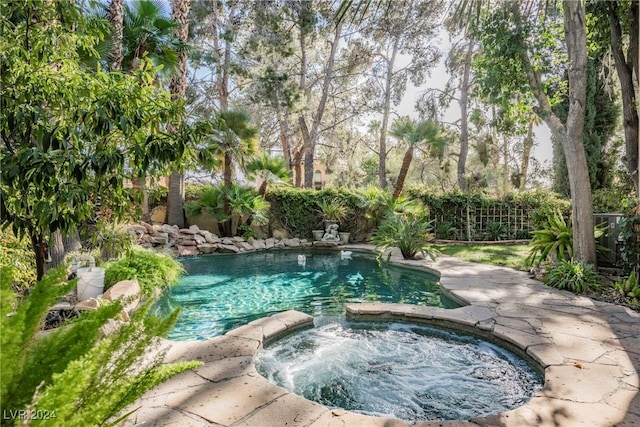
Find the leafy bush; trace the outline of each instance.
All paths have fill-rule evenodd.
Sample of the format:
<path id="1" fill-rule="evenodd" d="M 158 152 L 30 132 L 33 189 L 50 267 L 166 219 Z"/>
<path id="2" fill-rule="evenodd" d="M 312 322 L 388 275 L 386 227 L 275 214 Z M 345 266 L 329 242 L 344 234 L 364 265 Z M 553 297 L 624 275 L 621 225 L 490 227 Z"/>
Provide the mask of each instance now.
<path id="1" fill-rule="evenodd" d="M 39 421 L 38 425 L 57 425 L 74 426 L 103 425 L 146 391 L 175 374 L 199 365 L 193 362 L 165 365 L 161 364 L 164 354 L 155 348 L 158 336 L 165 336 L 177 319 L 177 311 L 165 319 L 150 318 L 147 313 L 153 301 L 149 300 L 143 307 L 132 314 L 130 322 L 122 325 L 109 335 L 104 336 L 101 328 L 122 310 L 119 302 L 101 306 L 97 310 L 86 312 L 63 328 L 56 329 L 45 335 L 37 334 L 50 306 L 74 287 L 77 280 L 65 283 L 66 272 L 64 265 L 47 273 L 19 303 L 4 274 L 0 274 L 0 342 L 2 349 L 0 364 L 0 397 L 3 409 L 19 410 L 33 408 L 46 408 L 54 418 Z M 17 425 L 19 420 L 5 418 L 2 423 Z"/>
<path id="2" fill-rule="evenodd" d="M 342 222 L 347 216 L 349 212 L 348 207 L 342 200 L 336 197 L 336 198 L 329 200 L 322 200 L 317 202 L 320 212 L 324 220 L 329 221 L 335 221 L 338 223 Z"/>
<path id="3" fill-rule="evenodd" d="M 17 239 L 10 230 L 0 231 L 0 246 L 3 250 L 0 250 L 0 267 L 6 268 L 3 273 L 9 277 L 11 277 L 13 290 L 23 293 L 34 285 L 36 281 L 36 271 L 33 253 L 27 239 Z"/>
<path id="4" fill-rule="evenodd" d="M 155 185 L 148 188 L 148 199 L 149 207 L 152 208 L 158 205 L 162 204 L 166 204 L 167 200 L 168 192 L 168 188 L 160 185 Z"/>
<path id="5" fill-rule="evenodd" d="M 127 256 L 119 260 L 109 262 L 104 265 L 105 271 L 105 290 L 121 280 L 137 279 L 144 295 L 148 297 L 154 295 L 156 290 L 162 290 L 176 283 L 179 278 L 184 272 L 183 266 L 176 260 L 169 255 L 156 252 L 152 250 L 139 247 L 135 247 Z"/>
<path id="6" fill-rule="evenodd" d="M 638 281 L 638 276 L 634 270 L 627 278 L 617 282 L 614 284 L 614 288 L 618 294 L 625 298 L 627 298 L 635 305 L 640 305 L 640 284 Z"/>
<path id="7" fill-rule="evenodd" d="M 529 265 L 538 265 L 544 261 L 551 260 L 564 260 L 573 258 L 573 242 L 572 227 L 568 225 L 563 215 L 556 211 L 552 216 L 548 216 L 543 228 L 539 230 L 533 231 L 533 237 L 529 244 L 531 248 L 530 256 L 526 259 Z"/>
<path id="8" fill-rule="evenodd" d="M 451 222 L 440 222 L 436 224 L 435 230 L 435 234 L 438 239 L 446 240 L 454 238 L 456 234 L 456 229 Z"/>
<path id="9" fill-rule="evenodd" d="M 124 224 L 115 224 L 104 221 L 99 221 L 96 228 L 96 232 L 92 237 L 94 243 L 99 249 L 102 260 L 107 261 L 111 259 L 119 258 L 127 254 L 133 249 L 136 240 L 135 235 L 130 231 L 128 226 Z"/>
<path id="10" fill-rule="evenodd" d="M 359 231 L 358 218 L 364 218 L 363 210 L 360 206 L 361 196 L 357 193 L 342 189 L 330 188 L 319 190 L 291 188 L 275 188 L 267 192 L 266 197 L 271 204 L 269 219 L 272 226 L 283 226 L 292 236 L 311 236 L 312 230 L 323 229 L 323 219 L 318 203 L 329 204 L 333 199 L 337 200 L 346 207 L 347 211 L 345 218 L 340 224 L 340 230 L 354 234 Z"/>
<path id="11" fill-rule="evenodd" d="M 599 280 L 597 274 L 594 272 L 593 267 L 580 261 L 568 261 L 561 259 L 559 263 L 551 268 L 544 277 L 544 282 L 548 285 L 560 289 L 568 290 L 575 293 L 583 293 L 592 290 L 596 290 L 600 288 Z"/>
<path id="12" fill-rule="evenodd" d="M 419 252 L 428 256 L 433 260 L 439 252 L 432 244 L 432 237 L 430 233 L 431 228 L 431 224 L 418 215 L 407 213 L 404 214 L 392 213 L 381 223 L 378 229 L 373 235 L 371 241 L 380 249 L 384 250 L 390 247 L 398 247 L 400 250 L 404 259 L 411 259 Z"/>
<path id="13" fill-rule="evenodd" d="M 538 265 L 544 261 L 570 260 L 573 259 L 573 234 L 572 227 L 560 212 L 556 211 L 553 215 L 548 217 L 544 228 L 539 230 L 533 231 L 533 237 L 529 244 L 531 247 L 531 251 L 527 261 L 530 265 Z M 607 228 L 607 224 L 597 224 L 594 228 L 594 240 L 603 235 Z M 597 244 L 597 250 L 602 251 L 609 250 Z"/>
<path id="14" fill-rule="evenodd" d="M 623 272 L 628 273 L 635 271 L 640 274 L 640 206 L 635 199 L 623 199 L 624 215 L 621 219 L 620 224 L 620 234 L 623 244 L 621 251 L 621 255 L 623 266 Z"/>
<path id="15" fill-rule="evenodd" d="M 483 234 L 484 240 L 495 241 L 499 241 L 508 239 L 509 231 L 506 225 L 497 222 L 492 221 L 488 222 L 485 230 Z"/>
<path id="16" fill-rule="evenodd" d="M 195 199 L 185 204 L 185 209 L 189 215 L 207 214 L 212 216 L 219 224 L 232 219 L 225 211 L 224 204 L 225 195 L 228 197 L 230 206 L 230 214 L 238 219 L 238 223 L 235 230 L 232 230 L 232 234 L 245 229 L 243 225 L 250 226 L 252 223 L 261 224 L 266 222 L 269 205 L 262 197 L 258 195 L 255 189 L 238 185 L 234 183 L 230 188 L 226 188 L 222 185 L 207 185 L 200 187 L 199 191 L 194 195 Z"/>

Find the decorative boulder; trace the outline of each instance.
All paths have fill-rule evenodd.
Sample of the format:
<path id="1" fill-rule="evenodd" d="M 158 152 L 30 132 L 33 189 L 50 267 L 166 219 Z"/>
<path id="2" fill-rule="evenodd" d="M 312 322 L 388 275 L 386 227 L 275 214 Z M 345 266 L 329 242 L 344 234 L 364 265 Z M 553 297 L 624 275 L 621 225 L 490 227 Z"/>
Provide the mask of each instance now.
<path id="1" fill-rule="evenodd" d="M 122 300 L 124 310 L 128 313 L 132 312 L 137 306 L 141 297 L 141 289 L 137 280 L 127 280 L 119 281 L 102 294 L 102 299 L 111 301 Z"/>
<path id="2" fill-rule="evenodd" d="M 176 245 L 177 253 L 178 251 L 178 256 L 186 256 L 199 255 L 200 251 L 199 251 L 197 246 L 195 246 L 195 242 L 191 241 L 189 242 L 193 242 L 193 245 L 188 246 L 184 245 Z"/>

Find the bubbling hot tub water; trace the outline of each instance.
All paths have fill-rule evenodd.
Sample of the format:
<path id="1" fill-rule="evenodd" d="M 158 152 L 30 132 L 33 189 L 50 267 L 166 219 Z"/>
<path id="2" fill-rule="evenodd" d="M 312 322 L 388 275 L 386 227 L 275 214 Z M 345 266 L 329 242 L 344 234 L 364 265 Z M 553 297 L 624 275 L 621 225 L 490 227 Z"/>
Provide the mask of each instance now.
<path id="1" fill-rule="evenodd" d="M 371 415 L 399 418 L 407 421 L 426 420 L 461 420 L 505 411 L 526 403 L 541 387 L 542 378 L 532 367 L 512 353 L 498 346 L 469 335 L 463 335 L 437 328 L 394 323 L 380 323 L 346 322 L 335 318 L 311 329 L 293 334 L 263 349 L 256 362 L 257 369 L 266 378 L 292 392 L 322 404 Z"/>

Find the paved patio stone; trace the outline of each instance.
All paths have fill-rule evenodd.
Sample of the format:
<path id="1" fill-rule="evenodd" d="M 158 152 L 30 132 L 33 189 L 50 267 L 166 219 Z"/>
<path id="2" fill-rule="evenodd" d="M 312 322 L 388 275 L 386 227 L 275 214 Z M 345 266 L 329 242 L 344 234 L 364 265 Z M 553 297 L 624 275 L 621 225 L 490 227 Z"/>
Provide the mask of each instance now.
<path id="1" fill-rule="evenodd" d="M 516 345 L 522 349 L 526 350 L 530 346 L 550 343 L 550 339 L 527 331 L 521 331 L 517 329 L 507 327 L 497 324 L 493 329 L 493 335 L 499 338 Z"/>
<path id="2" fill-rule="evenodd" d="M 219 360 L 214 363 L 209 363 L 194 369 L 194 372 L 206 380 L 213 382 L 218 382 L 238 377 L 249 374 L 257 374 L 254 365 L 252 356 L 239 356 L 241 357 L 236 357 Z"/>
<path id="3" fill-rule="evenodd" d="M 325 412 L 315 421 L 308 427 L 408 427 L 407 423 L 403 421 L 387 418 L 381 418 L 368 416 L 347 411 L 340 409 L 332 409 Z"/>
<path id="4" fill-rule="evenodd" d="M 148 425 L 160 425 L 164 427 L 200 427 L 204 425 L 211 426 L 212 424 L 192 414 L 185 414 L 176 409 L 164 406 L 156 407 L 144 406 L 134 414 L 133 419 L 129 420 L 125 425 L 129 426 Z"/>
<path id="5" fill-rule="evenodd" d="M 440 271 L 442 291 L 458 301 L 465 301 L 470 305 L 450 310 L 406 304 L 367 303 L 345 305 L 348 318 L 364 320 L 392 320 L 443 325 L 458 325 L 459 329 L 492 335 L 515 345 L 531 357 L 545 374 L 544 387 L 523 406 L 499 414 L 459 421 L 419 421 L 410 423 L 394 419 L 373 417 L 338 409 L 333 409 L 307 400 L 270 383 L 255 371 L 254 357 L 266 343 L 283 335 L 312 325 L 313 317 L 292 310 L 254 321 L 223 336 L 200 342 L 163 342 L 170 346 L 166 361 L 201 360 L 204 365 L 176 376 L 147 393 L 126 410 L 140 408 L 121 425 L 168 426 L 260 427 L 326 427 L 333 426 L 356 427 L 466 427 L 489 426 L 512 427 L 530 426 L 543 427 L 611 426 L 622 427 L 640 426 L 640 314 L 628 309 L 549 288 L 529 278 L 527 274 L 503 268 L 470 263 L 444 256 L 434 261 L 403 261 L 394 253 L 392 262 L 415 268 L 422 266 Z M 350 250 L 367 249 L 363 244 L 345 247 Z"/>
<path id="6" fill-rule="evenodd" d="M 258 375 L 253 377 L 245 376 L 218 383 L 210 383 L 202 387 L 196 392 L 191 391 L 172 394 L 164 405 L 175 408 L 180 408 L 187 413 L 194 414 L 208 421 L 222 425 L 229 426 L 251 413 L 257 408 L 270 402 L 287 393 L 284 389 L 271 384 Z"/>
<path id="7" fill-rule="evenodd" d="M 252 414 L 234 425 L 234 427 L 250 427 L 259 425 L 270 426 L 301 427 L 310 425 L 317 420 L 323 413 L 329 411 L 326 407 L 317 403 L 309 401 L 295 394 L 287 393 L 276 399 L 265 406 L 259 408 Z"/>

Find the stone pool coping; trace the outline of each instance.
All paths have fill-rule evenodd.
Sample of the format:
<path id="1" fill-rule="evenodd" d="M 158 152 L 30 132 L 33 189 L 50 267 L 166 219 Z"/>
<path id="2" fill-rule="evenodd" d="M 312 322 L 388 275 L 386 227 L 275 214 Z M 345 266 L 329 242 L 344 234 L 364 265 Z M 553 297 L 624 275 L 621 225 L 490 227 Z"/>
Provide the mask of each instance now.
<path id="1" fill-rule="evenodd" d="M 257 320 L 208 341 L 168 342 L 167 361 L 200 360 L 204 365 L 178 375 L 150 391 L 128 408 L 136 410 L 122 425 L 261 427 L 300 426 L 317 427 L 334 426 L 389 427 L 414 425 L 423 427 L 502 426 L 640 426 L 640 314 L 627 308 L 552 289 L 530 278 L 528 274 L 510 269 L 467 262 L 443 255 L 435 261 L 404 261 L 395 253 L 390 261 L 412 268 L 424 268 L 439 274 L 443 293 L 465 305 L 454 310 L 403 304 L 350 304 L 346 306 L 347 317 L 354 318 L 451 325 L 491 337 L 527 355 L 544 370 L 545 382 L 543 388 L 526 404 L 510 411 L 466 421 L 423 421 L 411 423 L 394 419 L 373 417 L 328 407 L 309 401 L 267 381 L 255 369 L 253 360 L 264 344 L 299 329 L 313 326 L 313 317 L 293 310 Z M 341 249 L 370 251 L 372 246 L 352 245 Z"/>

